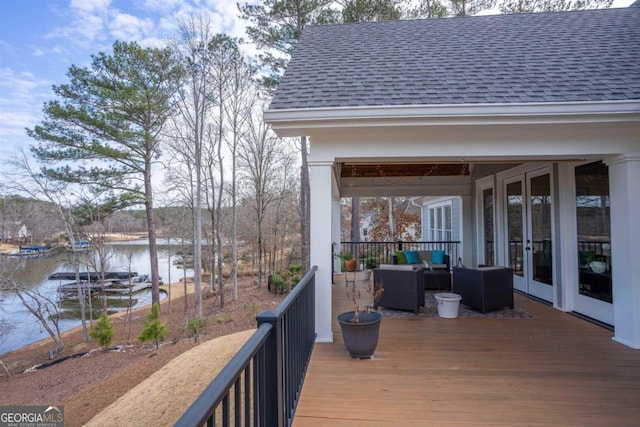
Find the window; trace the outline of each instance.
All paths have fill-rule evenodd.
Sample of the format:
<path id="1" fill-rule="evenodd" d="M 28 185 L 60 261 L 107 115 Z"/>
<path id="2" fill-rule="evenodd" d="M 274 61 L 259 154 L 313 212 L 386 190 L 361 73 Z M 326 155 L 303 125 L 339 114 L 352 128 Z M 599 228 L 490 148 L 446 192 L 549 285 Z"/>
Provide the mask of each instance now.
<path id="1" fill-rule="evenodd" d="M 450 200 L 448 201 L 432 205 L 428 208 L 429 222 L 429 230 L 428 239 L 432 241 L 451 241 L 453 237 L 452 224 L 452 205 Z"/>

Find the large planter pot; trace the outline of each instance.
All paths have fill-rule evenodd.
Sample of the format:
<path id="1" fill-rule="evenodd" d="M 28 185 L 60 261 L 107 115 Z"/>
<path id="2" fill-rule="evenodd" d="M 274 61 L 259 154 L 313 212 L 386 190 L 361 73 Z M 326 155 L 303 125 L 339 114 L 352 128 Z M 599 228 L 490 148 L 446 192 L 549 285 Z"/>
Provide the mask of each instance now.
<path id="1" fill-rule="evenodd" d="M 378 344 L 379 330 L 380 323 L 382 319 L 382 315 L 376 312 L 364 313 L 360 312 L 360 321 L 356 323 L 352 322 L 354 311 L 341 313 L 337 318 L 340 325 L 345 346 L 351 357 L 361 359 L 371 358 Z"/>

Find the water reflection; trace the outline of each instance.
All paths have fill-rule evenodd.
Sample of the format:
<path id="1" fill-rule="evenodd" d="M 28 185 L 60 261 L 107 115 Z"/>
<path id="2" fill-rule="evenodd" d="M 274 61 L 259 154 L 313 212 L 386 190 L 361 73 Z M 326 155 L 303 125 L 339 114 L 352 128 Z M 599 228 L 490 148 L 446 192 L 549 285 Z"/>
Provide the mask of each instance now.
<path id="1" fill-rule="evenodd" d="M 57 288 L 69 280 L 47 280 L 50 275 L 57 272 L 74 271 L 69 252 L 62 251 L 51 254 L 50 257 L 24 260 L 5 257 L 2 261 L 6 263 L 7 271 L 11 271 L 17 284 L 30 290 L 35 290 L 50 298 L 57 300 Z M 21 304 L 19 299 L 11 292 L 0 292 L 0 323 L 10 326 L 0 337 L 0 355 L 10 351 L 49 336 Z M 150 274 L 149 248 L 146 241 L 136 241 L 132 242 L 120 242 L 107 245 L 106 271 L 129 271 L 145 274 Z M 178 282 L 184 275 L 193 275 L 191 270 L 184 271 L 173 263 L 181 247 L 172 241 L 161 240 L 159 246 L 158 262 L 160 274 L 164 283 Z M 60 328 L 64 331 L 80 325 L 78 310 L 66 306 L 68 312 L 64 319 L 60 320 Z M 93 252 L 86 252 L 81 257 L 81 271 L 95 271 L 91 265 L 96 265 Z M 151 291 L 147 290 L 135 294 L 133 307 L 151 304 Z M 109 306 L 109 311 L 120 311 L 126 309 L 128 302 L 114 301 Z M 92 303 L 94 309 L 102 306 L 101 298 Z M 94 313 L 94 319 L 98 317 Z"/>

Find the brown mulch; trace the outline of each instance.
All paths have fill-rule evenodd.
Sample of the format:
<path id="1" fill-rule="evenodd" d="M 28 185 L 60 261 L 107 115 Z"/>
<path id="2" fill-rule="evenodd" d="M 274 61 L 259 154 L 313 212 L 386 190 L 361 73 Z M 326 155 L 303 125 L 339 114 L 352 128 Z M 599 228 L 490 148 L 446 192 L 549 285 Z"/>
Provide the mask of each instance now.
<path id="1" fill-rule="evenodd" d="M 4 355 L 1 359 L 13 374 L 8 379 L 0 369 L 0 405 L 64 405 L 65 417 L 65 426 L 79 426 L 84 424 L 105 408 L 181 354 L 194 348 L 204 341 L 255 328 L 255 316 L 259 311 L 276 308 L 284 296 L 271 294 L 266 288 L 258 289 L 253 278 L 243 278 L 239 285 L 237 301 L 232 301 L 231 289 L 225 290 L 225 306 L 221 310 L 219 296 L 204 291 L 203 312 L 206 321 L 198 343 L 185 327 L 183 285 L 172 285 L 172 299 L 170 312 L 167 299 L 162 304 L 162 320 L 167 326 L 169 331 L 162 345 L 157 351 L 152 343 L 140 343 L 137 339 L 149 307 L 132 312 L 131 320 L 127 321 L 123 315 L 113 316 L 113 323 L 116 334 L 112 347 L 121 346 L 119 351 L 103 352 L 95 341 L 83 343 L 80 328 L 64 334 L 65 349 L 56 357 L 60 362 L 41 369 L 29 370 L 34 366 L 53 362 L 47 359 L 48 352 L 53 346 L 50 340 L 37 343 Z M 189 319 L 194 315 L 194 295 L 187 295 Z M 64 358 L 84 353 L 89 353 L 81 357 Z"/>

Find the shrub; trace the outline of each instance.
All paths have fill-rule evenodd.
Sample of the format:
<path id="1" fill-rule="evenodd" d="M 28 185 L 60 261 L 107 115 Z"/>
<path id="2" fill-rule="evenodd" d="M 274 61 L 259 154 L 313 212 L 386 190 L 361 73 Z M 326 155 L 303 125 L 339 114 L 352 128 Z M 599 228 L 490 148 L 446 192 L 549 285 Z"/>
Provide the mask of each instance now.
<path id="1" fill-rule="evenodd" d="M 99 345 L 106 351 L 111 344 L 113 339 L 114 333 L 113 325 L 109 317 L 106 312 L 103 312 L 100 317 L 96 323 L 95 327 L 89 332 L 90 337 L 98 341 Z"/>
<path id="2" fill-rule="evenodd" d="M 151 312 L 147 316 L 144 322 L 142 331 L 138 338 L 140 341 L 145 342 L 150 340 L 154 340 L 156 349 L 159 347 L 159 342 L 165 339 L 167 328 L 160 319 L 160 313 L 158 304 L 156 302 L 152 307 Z"/>
<path id="3" fill-rule="evenodd" d="M 196 317 L 189 321 L 187 327 L 189 331 L 193 334 L 195 342 L 197 342 L 200 336 L 200 332 L 202 328 L 203 328 L 205 324 L 205 320 L 200 317 Z"/>

